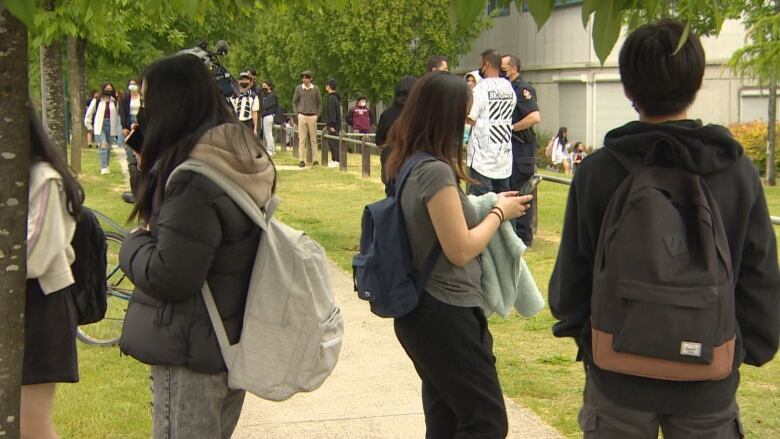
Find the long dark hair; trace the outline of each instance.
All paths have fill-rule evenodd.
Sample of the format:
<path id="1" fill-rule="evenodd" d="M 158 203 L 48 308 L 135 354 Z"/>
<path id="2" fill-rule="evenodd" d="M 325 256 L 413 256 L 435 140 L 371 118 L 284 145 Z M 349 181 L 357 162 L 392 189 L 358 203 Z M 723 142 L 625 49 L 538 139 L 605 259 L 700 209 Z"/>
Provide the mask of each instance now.
<path id="1" fill-rule="evenodd" d="M 445 72 L 431 72 L 417 80 L 398 119 L 391 129 L 387 143 L 394 146 L 387 165 L 387 175 L 390 180 L 396 178 L 404 161 L 414 153 L 427 152 L 449 163 L 459 180 L 466 180 L 467 176 L 464 166 L 462 142 L 464 126 L 471 98 L 471 92 L 462 77 Z"/>
<path id="2" fill-rule="evenodd" d="M 395 87 L 394 94 L 394 98 L 393 105 L 394 105 L 400 108 L 404 106 L 413 87 L 417 79 L 415 76 L 408 75 L 410 76 L 405 76 L 399 80 Z"/>
<path id="3" fill-rule="evenodd" d="M 66 195 L 68 213 L 76 219 L 79 218 L 82 210 L 82 206 L 84 199 L 84 193 L 83 189 L 71 172 L 65 161 L 56 150 L 35 111 L 32 102 L 28 100 L 30 124 L 31 148 L 31 158 L 33 162 L 45 162 L 52 166 L 62 177 L 64 190 Z"/>
<path id="4" fill-rule="evenodd" d="M 143 127 L 144 140 L 141 156 L 141 185 L 137 202 L 130 218 L 136 217 L 149 222 L 155 200 L 162 201 L 167 180 L 173 170 L 188 158 L 200 138 L 209 130 L 219 125 L 237 122 L 235 114 L 227 105 L 214 80 L 202 61 L 191 54 L 181 54 L 160 59 L 149 66 L 143 75 L 145 116 Z M 230 142 L 239 161 L 249 168 L 253 167 L 253 159 L 262 153 L 263 149 L 259 143 L 250 145 L 240 138 L 254 136 L 239 136 Z"/>
<path id="5" fill-rule="evenodd" d="M 558 143 L 565 146 L 568 142 L 567 135 L 567 127 L 560 127 L 556 136 L 558 140 Z"/>

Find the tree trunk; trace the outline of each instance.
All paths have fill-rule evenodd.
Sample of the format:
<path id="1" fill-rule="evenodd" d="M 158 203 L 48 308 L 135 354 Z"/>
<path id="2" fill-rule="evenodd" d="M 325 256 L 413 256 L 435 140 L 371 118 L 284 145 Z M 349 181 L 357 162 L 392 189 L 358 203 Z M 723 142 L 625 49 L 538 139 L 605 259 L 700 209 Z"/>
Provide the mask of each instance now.
<path id="1" fill-rule="evenodd" d="M 0 0 L 0 80 L 0 187 L 2 191 L 0 198 L 0 274 L 0 349 L 0 436 L 9 439 L 19 439 L 21 375 L 24 346 L 24 319 L 26 284 L 26 235 L 29 171 L 30 140 L 27 102 L 28 98 L 28 69 L 27 28 L 6 9 L 4 0 Z"/>
<path id="2" fill-rule="evenodd" d="M 65 122 L 65 106 L 62 55 L 61 45 L 59 41 L 53 41 L 48 45 L 42 44 L 40 48 L 40 54 L 42 105 L 42 119 L 45 126 L 55 147 L 67 163 L 66 133 Z"/>
<path id="3" fill-rule="evenodd" d="M 777 122 L 777 81 L 773 78 L 769 84 L 768 125 L 767 157 L 766 166 L 766 184 L 769 186 L 776 186 L 776 158 Z"/>
<path id="4" fill-rule="evenodd" d="M 86 147 L 86 129 L 83 123 L 84 109 L 86 98 L 86 81 L 85 52 L 86 40 L 82 38 L 70 36 L 67 41 L 68 79 L 69 98 L 72 130 L 71 147 L 71 167 L 76 173 L 81 173 L 81 152 L 82 148 Z"/>

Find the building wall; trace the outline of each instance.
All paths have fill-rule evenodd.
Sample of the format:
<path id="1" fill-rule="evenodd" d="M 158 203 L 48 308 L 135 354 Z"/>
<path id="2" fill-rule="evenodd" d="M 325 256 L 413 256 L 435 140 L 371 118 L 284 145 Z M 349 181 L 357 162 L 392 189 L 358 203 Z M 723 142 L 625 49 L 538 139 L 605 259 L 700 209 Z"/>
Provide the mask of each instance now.
<path id="1" fill-rule="evenodd" d="M 592 21 L 583 29 L 580 6 L 558 7 L 543 28 L 538 31 L 529 12 L 521 13 L 513 6 L 508 16 L 494 18 L 494 26 L 480 35 L 473 45 L 473 50 L 459 59 L 459 71 L 473 70 L 479 66 L 479 53 L 488 48 L 495 48 L 501 53 L 517 54 L 522 60 L 523 76 L 536 87 L 542 119 L 537 131 L 554 134 L 561 125 L 569 127 L 569 140 L 582 141 L 591 146 L 601 146 L 604 135 L 610 129 L 637 118 L 636 113 L 622 92 L 617 65 L 619 50 L 625 38 L 625 30 L 604 65 L 600 64 L 592 47 L 591 33 Z M 722 65 L 744 43 L 745 34 L 742 25 L 736 21 L 726 21 L 718 37 L 702 37 L 708 64 L 702 88 L 688 115 L 708 123 L 728 124 L 750 119 L 761 113 L 758 109 L 767 107 L 750 82 L 739 78 Z"/>

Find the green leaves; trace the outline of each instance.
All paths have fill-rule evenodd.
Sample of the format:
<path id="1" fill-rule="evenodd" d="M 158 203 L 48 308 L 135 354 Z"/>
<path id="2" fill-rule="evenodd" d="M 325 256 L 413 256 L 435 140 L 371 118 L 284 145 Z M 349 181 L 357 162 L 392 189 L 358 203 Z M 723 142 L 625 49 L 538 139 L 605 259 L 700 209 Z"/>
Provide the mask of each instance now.
<path id="1" fill-rule="evenodd" d="M 533 17 L 538 29 L 540 29 L 547 21 L 552 14 L 554 2 L 551 0 L 526 0 L 530 12 Z"/>
<path id="2" fill-rule="evenodd" d="M 482 12 L 486 10 L 487 0 L 450 0 L 450 18 L 462 29 L 467 29 L 474 23 Z"/>
<path id="3" fill-rule="evenodd" d="M 582 6 L 581 15 L 582 13 L 582 21 L 583 27 L 587 27 L 591 15 L 598 7 L 604 0 L 584 0 Z"/>
<path id="4" fill-rule="evenodd" d="M 681 36 L 677 46 L 673 54 L 674 55 L 676 55 L 684 46 L 687 41 L 690 34 L 690 24 L 686 24 L 682 35 Z"/>
<path id="5" fill-rule="evenodd" d="M 21 21 L 28 29 L 33 27 L 35 14 L 38 7 L 37 2 L 29 0 L 5 0 L 5 4 L 9 11 Z"/>
<path id="6" fill-rule="evenodd" d="M 618 39 L 623 23 L 623 9 L 627 0 L 601 0 L 595 10 L 593 28 L 593 43 L 596 54 L 603 66 Z"/>

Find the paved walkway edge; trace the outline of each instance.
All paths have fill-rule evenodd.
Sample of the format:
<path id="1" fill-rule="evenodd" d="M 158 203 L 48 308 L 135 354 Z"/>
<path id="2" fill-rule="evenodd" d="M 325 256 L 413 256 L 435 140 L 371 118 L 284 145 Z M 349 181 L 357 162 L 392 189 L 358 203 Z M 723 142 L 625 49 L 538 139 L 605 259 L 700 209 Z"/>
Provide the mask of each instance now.
<path id="1" fill-rule="evenodd" d="M 352 277 L 331 263 L 331 274 L 333 290 L 345 319 L 345 336 L 338 366 L 320 389 L 308 394 L 299 394 L 287 401 L 279 403 L 262 400 L 248 393 L 240 420 L 233 437 L 239 439 L 259 438 L 268 439 L 332 439 L 336 438 L 385 439 L 423 438 L 425 430 L 421 404 L 420 381 L 410 361 L 396 339 L 391 319 L 382 319 L 371 314 L 367 304 L 357 298 L 353 291 Z M 505 397 L 510 427 L 509 438 L 550 439 L 562 439 L 561 435 L 532 412 Z"/>

